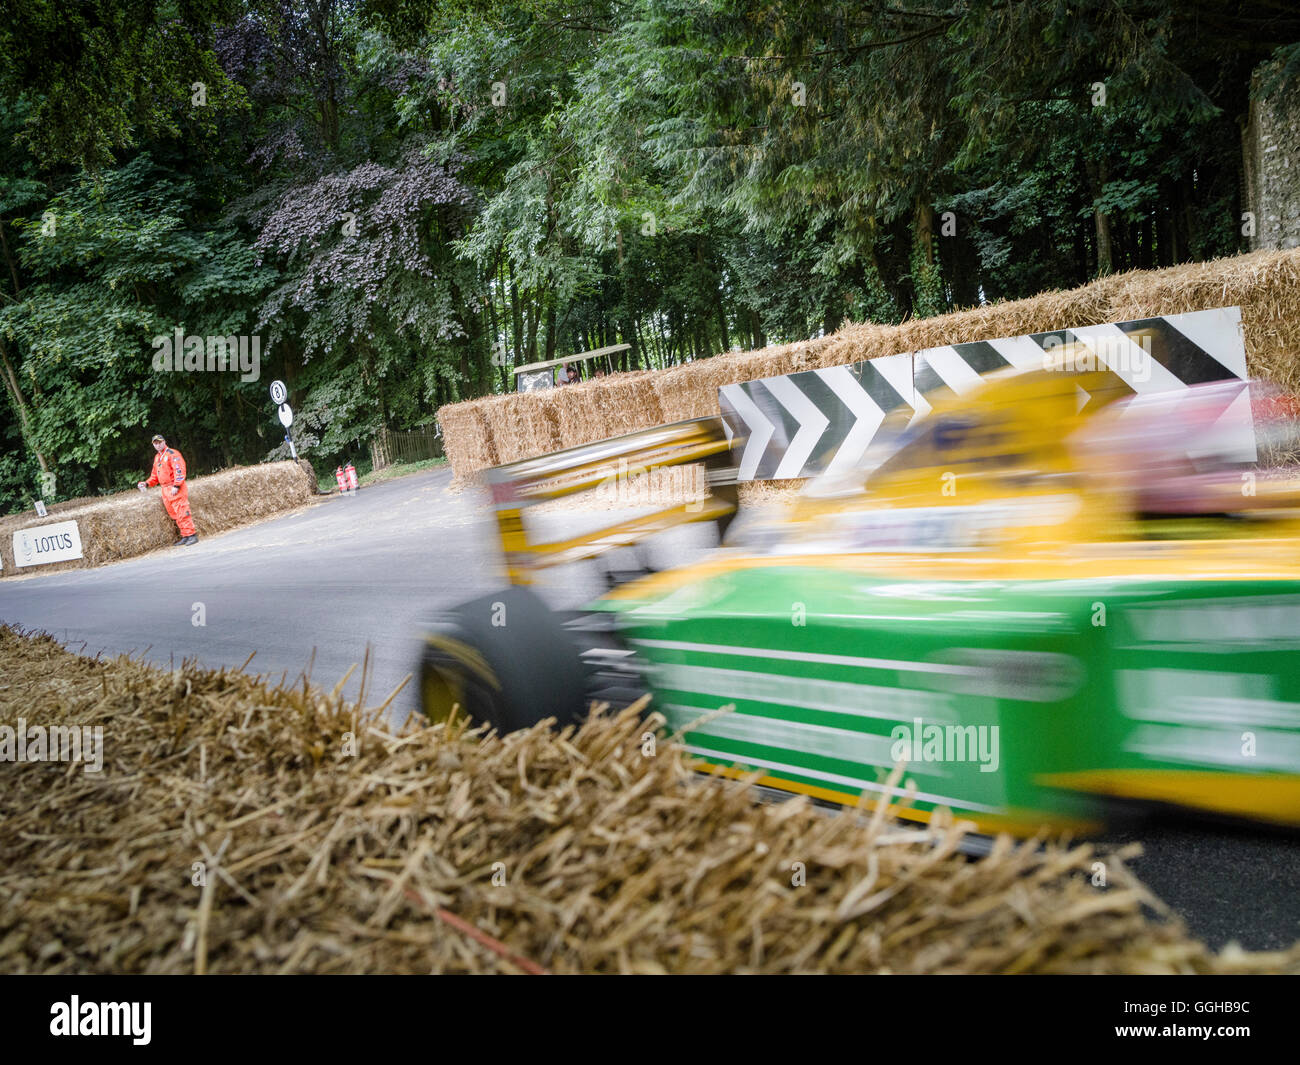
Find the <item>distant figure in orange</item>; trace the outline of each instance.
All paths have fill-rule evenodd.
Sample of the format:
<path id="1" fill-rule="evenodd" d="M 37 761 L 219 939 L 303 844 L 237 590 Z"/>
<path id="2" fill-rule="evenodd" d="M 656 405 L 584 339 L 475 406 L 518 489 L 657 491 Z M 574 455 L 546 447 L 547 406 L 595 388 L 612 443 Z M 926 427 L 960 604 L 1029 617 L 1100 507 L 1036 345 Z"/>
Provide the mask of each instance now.
<path id="1" fill-rule="evenodd" d="M 197 542 L 196 528 L 189 507 L 185 460 L 179 451 L 168 447 L 163 435 L 155 435 L 152 440 L 156 454 L 150 479 L 136 483 L 141 492 L 152 486 L 161 486 L 164 507 L 169 516 L 177 525 L 182 537 L 180 545 L 190 545 Z"/>

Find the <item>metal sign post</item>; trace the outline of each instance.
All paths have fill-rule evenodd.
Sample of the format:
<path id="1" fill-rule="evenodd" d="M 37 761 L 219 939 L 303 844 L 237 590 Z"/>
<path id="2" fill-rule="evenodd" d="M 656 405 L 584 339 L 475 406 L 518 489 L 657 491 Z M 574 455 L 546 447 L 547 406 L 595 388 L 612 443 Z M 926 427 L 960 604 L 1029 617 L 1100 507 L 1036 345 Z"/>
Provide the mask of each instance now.
<path id="1" fill-rule="evenodd" d="M 273 401 L 278 407 L 278 417 L 284 427 L 289 430 L 293 421 L 293 412 L 287 401 L 287 388 L 283 381 L 275 380 L 270 384 L 270 395 Z M 289 445 L 292 458 L 296 461 L 298 457 L 294 443 L 290 432 L 286 432 L 285 440 Z"/>

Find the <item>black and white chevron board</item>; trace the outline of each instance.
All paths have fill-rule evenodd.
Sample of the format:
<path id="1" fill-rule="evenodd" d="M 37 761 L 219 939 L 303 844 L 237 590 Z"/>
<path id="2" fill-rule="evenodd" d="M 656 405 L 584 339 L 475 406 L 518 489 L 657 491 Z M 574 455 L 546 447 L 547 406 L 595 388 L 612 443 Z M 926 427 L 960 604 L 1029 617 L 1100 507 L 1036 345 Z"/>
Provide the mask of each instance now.
<path id="1" fill-rule="evenodd" d="M 861 457 L 888 413 L 903 407 L 921 418 L 931 409 L 925 395 L 944 387 L 959 395 L 975 388 L 984 374 L 1010 366 L 1026 370 L 1054 367 L 1110 368 L 1136 394 L 1176 391 L 1204 382 L 1236 379 L 1244 382 L 1214 427 L 1232 440 L 1233 457 L 1250 462 L 1256 453 L 1239 307 L 1224 308 L 980 342 L 964 343 L 878 358 L 863 362 L 722 386 L 718 397 L 728 437 L 738 443 L 739 480 L 794 479 L 851 468 Z"/>

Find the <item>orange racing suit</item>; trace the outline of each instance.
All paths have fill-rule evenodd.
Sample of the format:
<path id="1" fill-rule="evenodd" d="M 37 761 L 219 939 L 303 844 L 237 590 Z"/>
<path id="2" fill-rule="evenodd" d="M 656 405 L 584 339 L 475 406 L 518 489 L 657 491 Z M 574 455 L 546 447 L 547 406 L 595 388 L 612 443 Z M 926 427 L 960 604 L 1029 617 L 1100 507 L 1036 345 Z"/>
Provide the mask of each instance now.
<path id="1" fill-rule="evenodd" d="M 177 449 L 167 447 L 156 454 L 151 474 L 146 484 L 150 487 L 161 485 L 164 508 L 171 519 L 175 521 L 183 538 L 197 533 L 189 506 L 185 461 Z M 177 494 L 171 494 L 174 487 Z"/>

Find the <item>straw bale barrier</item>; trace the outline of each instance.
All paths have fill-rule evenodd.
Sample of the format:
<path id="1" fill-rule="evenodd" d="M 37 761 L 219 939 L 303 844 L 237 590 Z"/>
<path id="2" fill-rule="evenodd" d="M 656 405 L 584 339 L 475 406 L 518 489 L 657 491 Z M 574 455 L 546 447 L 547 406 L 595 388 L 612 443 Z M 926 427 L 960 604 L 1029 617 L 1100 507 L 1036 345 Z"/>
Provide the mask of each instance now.
<path id="1" fill-rule="evenodd" d="M 662 371 L 622 374 L 541 392 L 489 397 L 443 407 L 438 414 L 457 481 L 462 483 L 491 462 L 489 442 L 495 444 L 497 462 L 509 462 L 659 424 L 718 413 L 717 389 L 722 385 L 956 343 L 992 339 L 1234 305 L 1241 306 L 1249 374 L 1274 381 L 1291 392 L 1300 387 L 1300 249 L 1268 251 L 1152 271 L 1135 271 L 1104 277 L 1084 286 L 898 324 L 853 323 L 828 336 L 754 351 L 725 353 Z M 469 411 L 482 411 L 486 428 L 471 420 Z"/>
<path id="2" fill-rule="evenodd" d="M 133 491 L 51 505 L 44 519 L 29 511 L 0 518 L 0 555 L 3 559 L 3 577 L 97 566 L 172 545 L 180 538 L 175 524 L 165 513 L 158 487 L 143 493 Z M 236 467 L 206 476 L 189 478 L 189 501 L 199 536 L 222 532 L 309 503 L 316 492 L 316 481 L 306 464 L 285 461 L 246 467 Z M 13 535 L 16 531 L 74 519 L 78 522 L 84 557 L 78 560 L 17 569 L 13 553 Z"/>
<path id="3" fill-rule="evenodd" d="M 156 670 L 128 659 L 94 660 L 67 653 L 53 639 L 0 628 L 0 725 L 102 727 L 102 769 L 91 774 L 78 764 L 0 761 L 0 971 L 25 973 L 396 972 L 1251 972 L 1300 970 L 1300 948 L 1268 954 L 1207 950 L 1176 918 L 1152 916 L 1160 907 L 1125 866 L 1125 852 L 1107 855 L 1109 888 L 1092 888 L 1088 874 L 1098 855 L 1090 846 L 996 844 L 988 858 L 970 862 L 954 852 L 962 828 L 943 821 L 921 831 L 849 812 L 827 817 L 800 801 L 757 804 L 749 786 L 692 775 L 678 745 L 663 737 L 652 757 L 643 756 L 645 722 L 635 710 L 594 717 L 560 734 L 541 727 L 503 738 L 446 725 L 389 731 L 381 717 L 306 684 L 277 688 L 240 671 Z M 804 863 L 806 884 L 791 882 L 795 861 Z"/>
<path id="4" fill-rule="evenodd" d="M 439 423 L 444 443 L 444 450 L 453 469 L 481 469 L 499 464 L 491 436 L 481 404 L 461 403 L 442 407 L 439 413 Z"/>

